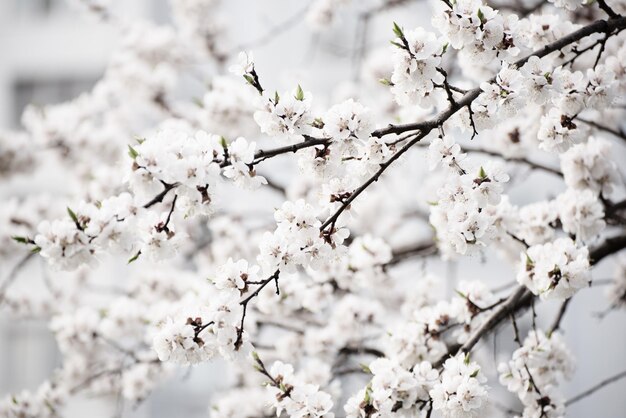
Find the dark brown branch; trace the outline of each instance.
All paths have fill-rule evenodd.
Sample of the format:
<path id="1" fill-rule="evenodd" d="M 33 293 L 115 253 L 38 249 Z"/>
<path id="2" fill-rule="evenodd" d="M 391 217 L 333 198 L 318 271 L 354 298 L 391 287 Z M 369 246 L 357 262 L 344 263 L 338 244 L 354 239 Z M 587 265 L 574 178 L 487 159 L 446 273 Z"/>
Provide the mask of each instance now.
<path id="1" fill-rule="evenodd" d="M 572 297 L 571 297 L 562 302 L 562 303 L 559 309 L 558 313 L 549 329 L 548 335 L 550 335 L 559 330 L 561 322 L 564 317 L 567 308 L 572 299 Z"/>
<path id="2" fill-rule="evenodd" d="M 0 304 L 5 300 L 6 292 L 10 286 L 16 279 L 20 270 L 31 260 L 36 253 L 31 251 L 22 258 L 11 270 L 0 286 Z"/>
<path id="3" fill-rule="evenodd" d="M 164 190 L 157 195 L 151 200 L 145 204 L 144 203 L 143 208 L 149 208 L 154 205 L 158 203 L 161 203 L 163 200 L 172 189 L 176 188 L 176 187 L 180 184 L 176 183 L 171 184 L 163 183 L 164 187 Z"/>
<path id="4" fill-rule="evenodd" d="M 620 16 L 607 4 L 605 0 L 597 0 L 598 5 L 602 11 L 603 10 L 610 18 L 616 18 Z"/>
<path id="5" fill-rule="evenodd" d="M 433 364 L 438 367 L 442 365 L 445 360 L 448 356 L 463 352 L 468 353 L 486 335 L 492 331 L 508 317 L 514 314 L 521 309 L 531 304 L 534 296 L 525 286 L 519 285 L 507 299 L 507 300 L 495 309 L 489 318 L 477 329 L 469 336 L 467 341 L 459 348 L 454 347 L 445 355 Z M 626 236 L 621 236 L 610 238 L 590 252 L 590 262 L 592 265 L 597 263 L 605 257 L 615 253 L 626 248 Z"/>
<path id="6" fill-rule="evenodd" d="M 565 402 L 565 406 L 569 406 L 591 395 L 603 387 L 615 382 L 621 379 L 626 378 L 626 370 L 625 370 L 604 380 L 585 391 L 573 397 Z"/>
<path id="7" fill-rule="evenodd" d="M 519 157 L 513 157 L 509 158 L 497 152 L 481 148 L 478 148 L 463 146 L 461 151 L 478 153 L 501 158 L 507 162 L 520 163 L 524 164 L 534 169 L 541 170 L 553 174 L 557 176 L 562 177 L 563 175 L 560 170 L 538 163 L 530 161 L 527 159 Z"/>
<path id="8" fill-rule="evenodd" d="M 402 125 L 390 125 L 386 128 L 376 130 L 371 135 L 375 137 L 380 137 L 390 134 L 398 134 L 406 132 L 419 130 L 419 134 L 406 144 L 384 163 L 380 165 L 380 168 L 347 198 L 334 214 L 329 217 L 321 226 L 322 231 L 330 225 L 334 226 L 341 213 L 347 209 L 352 202 L 372 184 L 377 181 L 386 169 L 396 160 L 427 135 L 435 128 L 441 126 L 460 109 L 467 107 L 470 112 L 470 122 L 472 117 L 471 104 L 482 92 L 481 88 L 477 87 L 466 94 L 452 106 L 438 114 L 435 118 L 429 121 Z M 543 57 L 594 33 L 602 32 L 609 33 L 616 29 L 620 30 L 626 28 L 626 17 L 621 17 L 614 19 L 597 21 L 574 32 L 515 62 L 515 66 L 519 67 L 525 64 L 531 56 Z M 495 76 L 488 81 L 492 83 L 495 82 Z"/>
<path id="9" fill-rule="evenodd" d="M 271 282 L 276 281 L 277 294 L 279 293 L 278 286 L 278 281 L 280 270 L 276 270 L 271 276 L 264 280 L 254 292 L 249 295 L 239 303 L 243 307 L 240 325 L 237 329 L 237 336 L 236 340 L 234 344 L 237 351 L 241 347 L 242 343 L 245 319 L 247 311 L 247 307 L 250 301 L 259 294 L 261 290 Z"/>
<path id="10" fill-rule="evenodd" d="M 604 131 L 624 140 L 626 140 L 626 134 L 624 131 L 611 128 L 593 121 L 587 120 L 577 116 L 575 119 L 580 121 L 593 127 L 601 131 Z"/>
<path id="11" fill-rule="evenodd" d="M 401 262 L 406 259 L 418 256 L 427 256 L 436 254 L 438 250 L 435 242 L 428 242 L 426 243 L 422 243 L 394 250 L 392 253 L 392 259 L 384 266 L 389 266 L 397 264 Z"/>

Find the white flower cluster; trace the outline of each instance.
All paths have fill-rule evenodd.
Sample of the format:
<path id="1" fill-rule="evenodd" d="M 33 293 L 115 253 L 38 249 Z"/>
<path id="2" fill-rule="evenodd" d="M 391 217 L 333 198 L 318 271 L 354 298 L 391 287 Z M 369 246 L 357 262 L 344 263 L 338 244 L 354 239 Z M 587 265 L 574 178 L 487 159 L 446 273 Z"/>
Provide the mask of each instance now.
<path id="1" fill-rule="evenodd" d="M 172 317 L 167 317 L 154 337 L 153 346 L 160 360 L 181 364 L 195 364 L 209 360 L 218 354 L 226 358 L 231 359 L 248 350 L 250 347 L 244 330 L 241 342 L 237 340 L 239 323 L 241 316 L 241 308 L 239 304 L 239 291 L 222 291 L 207 302 L 206 306 L 201 306 L 195 309 L 186 309 Z M 241 349 L 244 344 L 245 349 Z"/>
<path id="2" fill-rule="evenodd" d="M 42 256 L 47 259 L 50 265 L 58 269 L 72 270 L 82 265 L 92 265 L 96 263 L 98 254 L 107 250 L 115 252 L 134 253 L 140 252 L 152 260 L 172 257 L 178 247 L 182 238 L 180 234 L 176 234 L 173 226 L 167 223 L 168 213 L 158 214 L 147 210 L 138 205 L 130 194 L 124 193 L 96 203 L 82 203 L 75 211 L 69 210 L 69 217 L 52 221 L 43 221 L 38 227 L 38 233 L 34 240 Z"/>
<path id="3" fill-rule="evenodd" d="M 369 385 L 349 399 L 344 407 L 347 418 L 377 417 L 399 417 L 418 416 L 430 399 L 429 393 L 438 382 L 439 372 L 428 362 L 420 363 L 408 370 L 393 361 L 386 358 L 380 358 L 372 362 L 368 367 L 373 376 Z"/>
<path id="4" fill-rule="evenodd" d="M 317 0 L 312 3 L 307 12 L 306 20 L 313 29 L 317 30 L 321 30 L 330 26 L 333 22 L 337 20 L 337 13 L 341 7 L 348 5 L 352 0 Z"/>
<path id="5" fill-rule="evenodd" d="M 235 262 L 230 257 L 226 263 L 222 264 L 219 268 L 214 279 L 214 283 L 217 288 L 221 290 L 236 290 L 243 294 L 248 290 L 248 282 L 258 282 L 259 278 L 259 266 L 250 266 L 244 258 Z"/>
<path id="6" fill-rule="evenodd" d="M 574 359 L 568 348 L 564 344 L 558 331 L 547 337 L 542 330 L 531 330 L 520 348 L 514 351 L 512 358 L 508 363 L 500 363 L 498 369 L 501 384 L 505 385 L 510 392 L 516 393 L 524 406 L 523 417 L 534 417 L 559 418 L 564 416 L 564 399 L 555 391 L 560 379 L 570 377 L 574 370 Z"/>
<path id="7" fill-rule="evenodd" d="M 296 202 L 286 201 L 275 213 L 274 217 L 277 223 L 276 231 L 265 233 L 260 244 L 259 264 L 263 267 L 264 272 L 271 273 L 277 269 L 290 273 L 294 273 L 299 265 L 316 269 L 327 263 L 331 262 L 336 255 L 333 248 L 342 244 L 349 234 L 348 230 L 344 228 L 322 236 L 320 230 L 321 222 L 316 216 L 315 209 L 303 200 L 297 200 Z"/>
<path id="8" fill-rule="evenodd" d="M 263 133 L 272 136 L 283 138 L 287 140 L 301 140 L 306 135 L 310 134 L 312 128 L 313 118 L 310 111 L 312 96 L 311 92 L 305 92 L 298 86 L 296 90 L 283 92 L 282 95 L 275 93 L 274 97 L 268 98 L 263 97 L 264 102 L 261 109 L 254 113 L 254 118 Z"/>
<path id="9" fill-rule="evenodd" d="M 450 179 L 443 187 L 438 190 L 438 201 L 431 207 L 430 222 L 436 229 L 439 247 L 447 257 L 452 257 L 455 253 L 466 254 L 488 244 L 495 231 L 494 223 L 496 219 L 493 213 L 495 206 L 499 204 L 503 188 L 503 184 L 509 180 L 509 176 L 503 171 L 501 164 L 490 162 L 476 170 L 474 174 L 467 173 L 458 163 L 461 158 L 458 148 L 451 144 L 445 145 L 443 138 L 434 139 L 431 145 L 431 166 L 436 165 L 437 155 L 443 165 L 457 171 L 450 174 Z"/>
<path id="10" fill-rule="evenodd" d="M 225 177 L 233 179 L 236 185 L 243 188 L 251 189 L 255 189 L 266 183 L 267 185 L 267 180 L 263 177 L 257 175 L 253 165 L 255 157 L 256 144 L 253 142 L 249 142 L 244 138 L 240 137 L 227 146 L 228 154 L 228 159 L 230 164 L 224 169 L 223 174 Z"/>
<path id="11" fill-rule="evenodd" d="M 595 194 L 600 194 L 604 197 L 611 197 L 616 187 L 622 184 L 616 164 L 612 159 L 611 143 L 606 140 L 595 138 L 590 138 L 587 142 L 575 146 L 560 156 L 561 160 L 561 167 L 565 182 L 568 187 L 581 190 L 588 189 L 592 190 Z"/>
<path id="12" fill-rule="evenodd" d="M 55 418 L 61 416 L 61 409 L 64 405 L 69 394 L 65 389 L 49 381 L 47 381 L 37 388 L 36 392 L 24 391 L 18 394 L 10 395 L 3 399 L 0 399 L 0 417 L 13 418 Z"/>
<path id="13" fill-rule="evenodd" d="M 528 288 L 533 294 L 538 295 L 543 299 L 568 299 L 580 289 L 588 286 L 590 279 L 589 270 L 590 266 L 589 259 L 589 253 L 587 247 L 579 247 L 569 238 L 559 238 L 552 242 L 531 246 L 526 252 L 522 254 L 517 276 L 517 281 Z"/>
<path id="14" fill-rule="evenodd" d="M 488 403 L 488 389 L 485 385 L 486 379 L 481 371 L 481 367 L 475 362 L 471 362 L 468 354 L 461 352 L 445 361 L 439 381 L 430 392 L 433 410 L 440 412 L 444 418 L 454 418 L 458 417 L 471 418 L 477 418 L 482 416 Z"/>
<path id="15" fill-rule="evenodd" d="M 520 53 L 520 42 L 516 36 L 518 17 L 514 14 L 504 16 L 497 11 L 485 4 L 480 0 L 458 0 L 453 2 L 451 8 L 435 15 L 432 25 L 440 31 L 451 47 L 461 50 L 462 57 L 468 62 L 488 63 L 497 58 L 508 61 Z"/>
<path id="16" fill-rule="evenodd" d="M 160 192 L 164 185 L 177 185 L 177 192 L 180 200 L 180 206 L 191 212 L 208 213 L 212 194 L 220 173 L 220 162 L 224 160 L 224 148 L 219 136 L 211 135 L 201 131 L 192 136 L 183 131 L 162 130 L 154 136 L 144 140 L 130 151 L 134 159 L 129 181 L 132 191 L 141 196 L 154 196 Z"/>
<path id="17" fill-rule="evenodd" d="M 398 104 L 405 105 L 418 104 L 422 107 L 429 107 L 436 104 L 436 98 L 434 94 L 435 84 L 441 85 L 444 81 L 444 75 L 437 70 L 443 53 L 443 44 L 433 33 L 427 32 L 421 27 L 404 33 L 396 26 L 396 33 L 399 37 L 393 42 L 395 48 L 393 56 L 394 69 L 391 78 L 392 85 L 391 90 Z"/>
<path id="18" fill-rule="evenodd" d="M 273 405 L 276 409 L 276 415 L 280 416 L 283 411 L 290 417 L 315 418 L 334 418 L 334 413 L 332 413 L 333 404 L 331 396 L 327 393 L 320 390 L 318 385 L 307 383 L 298 378 L 294 373 L 293 366 L 277 361 L 272 366 L 269 371 L 273 379 L 267 387 L 267 389 L 272 395 Z"/>
<path id="19" fill-rule="evenodd" d="M 567 191 L 558 196 L 556 200 L 556 210 L 564 232 L 574 235 L 577 241 L 586 242 L 598 236 L 604 229 L 606 225 L 604 218 L 604 206 L 595 193 L 589 189 L 585 190 L 567 189 Z"/>
<path id="20" fill-rule="evenodd" d="M 447 352 L 447 343 L 464 343 L 470 333 L 481 326 L 490 311 L 496 304 L 496 298 L 484 283 L 476 281 L 461 281 L 456 290 L 457 296 L 449 301 L 441 301 L 419 308 L 414 307 L 410 313 L 409 320 L 392 329 L 387 339 L 385 352 L 387 356 L 405 367 L 410 367 L 415 364 L 424 361 L 435 361 Z M 449 330 L 451 338 L 447 337 Z"/>

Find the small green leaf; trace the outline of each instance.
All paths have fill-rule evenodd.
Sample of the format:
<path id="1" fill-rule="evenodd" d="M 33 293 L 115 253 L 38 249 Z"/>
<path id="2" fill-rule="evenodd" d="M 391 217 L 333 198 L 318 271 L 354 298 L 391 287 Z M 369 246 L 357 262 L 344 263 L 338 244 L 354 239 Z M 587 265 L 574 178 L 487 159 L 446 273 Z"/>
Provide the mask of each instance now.
<path id="1" fill-rule="evenodd" d="M 404 49 L 404 45 L 401 44 L 395 41 L 390 41 L 391 44 L 401 49 Z"/>
<path id="2" fill-rule="evenodd" d="M 479 172 L 479 178 L 483 179 L 487 178 L 487 174 L 482 166 L 481 165 Z"/>
<path id="3" fill-rule="evenodd" d="M 130 157 L 134 160 L 140 154 L 130 145 L 128 145 L 128 153 Z"/>
<path id="4" fill-rule="evenodd" d="M 277 91 L 275 91 L 274 100 L 274 105 L 277 105 L 280 99 L 280 97 Z"/>
<path id="5" fill-rule="evenodd" d="M 477 13 L 478 17 L 483 24 L 486 22 L 485 17 L 481 9 L 479 8 Z"/>
<path id="6" fill-rule="evenodd" d="M 128 264 L 129 264 L 137 260 L 141 254 L 141 251 L 138 251 L 135 255 L 128 260 Z"/>
<path id="7" fill-rule="evenodd" d="M 37 246 L 36 246 L 31 249 L 31 252 L 35 254 L 40 252 L 41 251 L 41 247 Z"/>
<path id="8" fill-rule="evenodd" d="M 295 96 L 296 100 L 303 101 L 304 99 L 304 93 L 300 85 L 297 86 L 296 94 Z"/>
<path id="9" fill-rule="evenodd" d="M 221 136 L 220 137 L 220 143 L 225 150 L 228 146 L 228 143 L 225 137 Z"/>
<path id="10" fill-rule="evenodd" d="M 371 370 L 367 364 L 361 363 L 360 366 L 363 371 L 368 374 L 372 374 Z"/>
<path id="11" fill-rule="evenodd" d="M 193 103 L 200 108 L 204 108 L 204 104 L 202 99 L 197 97 L 193 97 L 192 100 Z"/>
<path id="12" fill-rule="evenodd" d="M 477 377 L 479 373 L 479 369 L 475 370 L 470 376 L 472 378 L 473 378 Z"/>
<path id="13" fill-rule="evenodd" d="M 392 81 L 386 78 L 382 78 L 378 80 L 380 83 L 386 86 L 390 86 L 390 87 L 394 85 Z"/>
<path id="14" fill-rule="evenodd" d="M 253 77 L 247 74 L 244 74 L 243 76 L 244 78 L 250 85 L 255 86 L 255 82 Z"/>
<path id="15" fill-rule="evenodd" d="M 71 218 L 74 222 L 74 223 L 79 224 L 79 222 L 76 214 L 68 207 L 67 208 L 67 212 Z"/>
<path id="16" fill-rule="evenodd" d="M 449 43 L 445 43 L 443 46 L 442 50 L 442 54 L 445 54 L 449 46 Z"/>
<path id="17" fill-rule="evenodd" d="M 399 25 L 395 22 L 393 22 L 393 31 L 395 35 L 399 38 L 403 39 L 404 37 L 403 31 L 402 30 Z"/>
<path id="18" fill-rule="evenodd" d="M 464 363 L 467 365 L 469 365 L 470 361 L 470 356 L 469 352 L 467 353 L 466 354 L 464 359 Z"/>
<path id="19" fill-rule="evenodd" d="M 11 238 L 15 241 L 22 244 L 27 244 L 31 243 L 31 240 L 29 238 L 20 236 L 12 236 Z"/>
<path id="20" fill-rule="evenodd" d="M 455 293 L 456 293 L 461 297 L 465 299 L 467 299 L 467 295 L 460 291 L 455 289 Z"/>

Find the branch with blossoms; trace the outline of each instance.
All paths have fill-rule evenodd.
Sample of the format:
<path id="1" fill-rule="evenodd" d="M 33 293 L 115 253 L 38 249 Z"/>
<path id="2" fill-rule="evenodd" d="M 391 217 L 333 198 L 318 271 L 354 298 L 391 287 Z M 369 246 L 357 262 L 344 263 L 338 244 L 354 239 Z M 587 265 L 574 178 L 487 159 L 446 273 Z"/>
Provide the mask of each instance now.
<path id="1" fill-rule="evenodd" d="M 571 313 L 585 314 L 572 300 L 581 292 L 594 292 L 592 274 L 602 259 L 619 263 L 614 277 L 604 280 L 609 298 L 605 306 L 592 306 L 593 312 L 619 313 L 626 305 L 626 268 L 618 253 L 626 247 L 624 185 L 614 147 L 622 146 L 623 99 L 626 88 L 625 8 L 611 2 L 539 1 L 527 6 L 505 1 L 497 7 L 480 0 L 443 1 L 433 4 L 433 31 L 390 22 L 391 47 L 375 52 L 367 31 L 389 9 L 409 10 L 413 2 L 392 0 L 348 7 L 340 0 L 316 0 L 248 45 L 264 45 L 289 30 L 301 30 L 300 19 L 310 23 L 321 48 L 339 18 L 356 19 L 357 34 L 351 42 L 353 86 L 338 88 L 329 106 L 307 89 L 318 82 L 273 86 L 275 67 L 287 60 L 256 60 L 250 51 L 233 58 L 220 41 L 224 31 L 215 1 L 172 2 L 174 26 L 120 24 L 126 40 L 94 89 L 68 103 L 28 109 L 23 116 L 26 132 L 0 137 L 0 179 L 39 168 L 37 152 L 20 153 L 18 144 L 32 143 L 52 152 L 79 190 L 51 198 L 15 196 L 0 211 L 0 224 L 10 238 L 0 246 L 0 260 L 16 260 L 25 245 L 34 249 L 0 286 L 3 314 L 48 318 L 64 362 L 38 390 L 0 401 L 0 416 L 56 416 L 75 394 L 116 395 L 137 405 L 167 379 L 179 379 L 186 367 L 223 358 L 235 379 L 211 400 L 211 417 L 465 417 L 490 416 L 490 402 L 512 415 L 560 418 L 571 405 L 624 377 L 617 373 L 567 401 L 561 393 L 563 381 L 572 377 L 575 362 L 565 332 Z M 480 280 L 468 280 L 468 264 L 496 259 L 510 265 L 515 280 L 508 284 L 493 283 L 486 263 L 479 266 Z M 48 262 L 32 267 L 50 294 L 40 300 L 15 274 L 37 256 Z M 197 98 L 182 93 L 178 80 L 212 76 Z M 493 376 L 515 397 L 515 406 L 495 399 Z M 100 274 L 119 260 L 129 260 L 122 274 Z M 494 367 L 481 360 L 486 350 L 494 350 Z M 546 316 L 546 300 L 556 301 L 557 311 Z M 232 76 L 221 74 L 223 64 L 232 61 Z M 512 334 L 513 349 L 498 343 Z M 24 157 L 3 165 L 5 154 Z M 484 341 L 493 334 L 493 349 Z M 512 189 L 523 184 L 523 196 Z M 447 278 L 436 275 L 445 266 Z"/>

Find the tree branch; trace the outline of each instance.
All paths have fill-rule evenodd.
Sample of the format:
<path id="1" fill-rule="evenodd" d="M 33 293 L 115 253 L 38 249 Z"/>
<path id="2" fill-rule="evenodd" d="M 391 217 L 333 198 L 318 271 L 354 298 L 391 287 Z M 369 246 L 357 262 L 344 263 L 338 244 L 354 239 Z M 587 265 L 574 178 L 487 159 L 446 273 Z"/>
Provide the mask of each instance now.
<path id="1" fill-rule="evenodd" d="M 569 406 L 589 396 L 605 386 L 615 382 L 621 379 L 626 378 L 626 370 L 625 370 L 602 381 L 594 386 L 583 392 L 566 401 L 564 405 Z"/>

